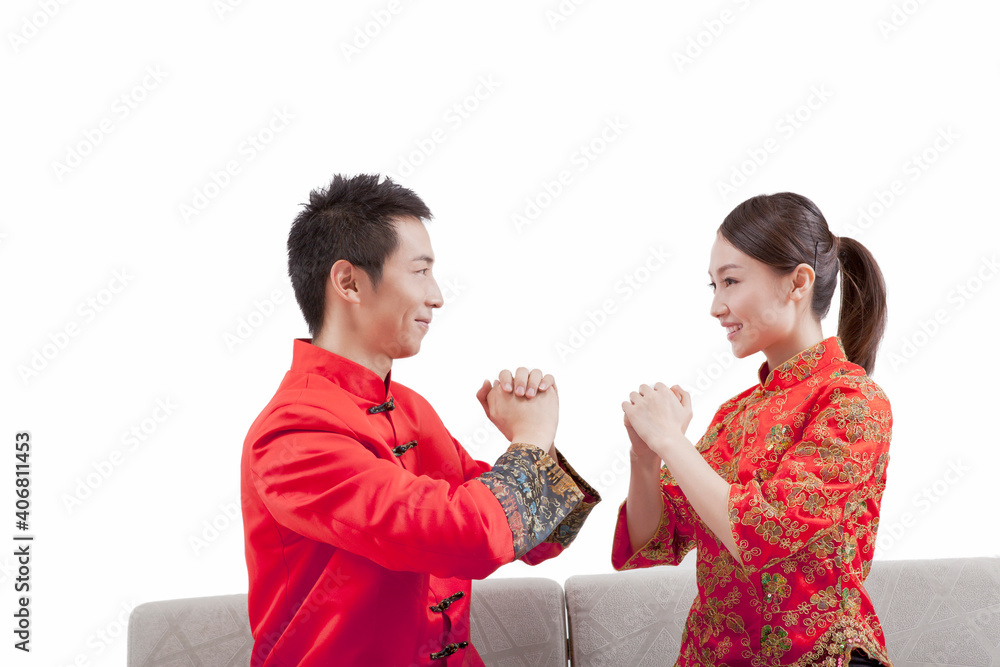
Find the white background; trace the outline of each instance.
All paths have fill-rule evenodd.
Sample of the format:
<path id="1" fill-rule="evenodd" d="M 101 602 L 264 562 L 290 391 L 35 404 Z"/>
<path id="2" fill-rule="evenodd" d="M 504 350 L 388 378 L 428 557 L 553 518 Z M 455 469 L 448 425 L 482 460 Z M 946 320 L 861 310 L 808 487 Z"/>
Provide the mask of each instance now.
<path id="1" fill-rule="evenodd" d="M 3 5 L 3 197 L 0 201 L 0 286 L 6 312 L 0 489 L 0 600 L 4 664 L 124 665 L 124 620 L 130 607 L 150 600 L 244 592 L 247 584 L 239 509 L 239 458 L 245 434 L 290 364 L 293 338 L 309 336 L 286 276 L 285 244 L 290 223 L 311 191 L 336 173 L 392 173 L 429 204 L 437 277 L 448 297 L 416 357 L 396 362 L 392 378 L 424 394 L 475 458 L 493 462 L 506 448 L 473 397 L 480 383 L 506 367 L 537 366 L 557 376 L 562 407 L 557 445 L 604 497 L 567 553 L 535 568 L 512 562 L 492 576 L 546 576 L 609 572 L 613 519 L 629 485 L 620 404 L 638 384 L 661 381 L 697 391 L 688 437 L 696 442 L 721 402 L 756 383 L 763 354 L 735 360 L 718 321 L 709 316 L 708 255 L 718 224 L 737 203 L 759 193 L 795 191 L 816 201 L 835 234 L 856 237 L 872 251 L 886 277 L 890 318 L 873 376 L 891 399 L 895 426 L 876 558 L 907 559 L 997 554 L 994 479 L 1000 464 L 995 411 L 998 240 L 995 211 L 998 98 L 997 4 L 986 2 L 622 2 L 544 3 L 378 2 L 15 2 Z M 32 654 L 13 650 L 14 433 L 31 431 Z M 837 335 L 839 288 L 822 334 Z M 646 267 L 652 250 L 670 254 L 665 264 Z M 623 289 L 625 277 L 644 281 L 636 291 Z M 603 318 L 595 314 L 609 298 L 615 310 Z"/>

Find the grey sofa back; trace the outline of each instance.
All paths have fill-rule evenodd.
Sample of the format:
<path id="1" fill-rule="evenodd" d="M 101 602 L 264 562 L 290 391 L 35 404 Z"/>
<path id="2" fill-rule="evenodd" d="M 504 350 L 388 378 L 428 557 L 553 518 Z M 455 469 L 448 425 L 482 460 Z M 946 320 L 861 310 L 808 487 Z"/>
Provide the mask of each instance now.
<path id="1" fill-rule="evenodd" d="M 486 664 L 508 667 L 566 666 L 568 657 L 574 666 L 614 666 L 671 667 L 677 657 L 684 624 L 697 590 L 694 568 L 682 566 L 568 577 L 564 587 L 548 578 L 500 578 L 473 581 L 471 614 L 472 640 Z M 1000 667 L 1000 558 L 965 558 L 893 561 L 875 560 L 866 584 L 880 619 L 894 667 L 922 667 L 936 665 Z M 139 605 L 129 618 L 127 667 L 173 664 L 197 664 L 206 667 L 248 667 L 252 642 L 247 615 L 246 593 L 222 596 L 152 602 Z"/>

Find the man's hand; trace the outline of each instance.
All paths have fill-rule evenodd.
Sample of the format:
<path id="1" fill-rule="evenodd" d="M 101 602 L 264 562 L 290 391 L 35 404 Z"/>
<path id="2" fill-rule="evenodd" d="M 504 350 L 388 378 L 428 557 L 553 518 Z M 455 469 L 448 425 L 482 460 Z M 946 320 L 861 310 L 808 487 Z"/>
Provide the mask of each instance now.
<path id="1" fill-rule="evenodd" d="M 543 375 L 539 369 L 530 370 L 520 367 L 514 375 L 508 370 L 503 370 L 492 384 L 487 379 L 476 395 L 488 417 L 510 442 L 525 442 L 536 445 L 548 451 L 553 443 L 558 419 L 558 393 L 552 375 Z"/>

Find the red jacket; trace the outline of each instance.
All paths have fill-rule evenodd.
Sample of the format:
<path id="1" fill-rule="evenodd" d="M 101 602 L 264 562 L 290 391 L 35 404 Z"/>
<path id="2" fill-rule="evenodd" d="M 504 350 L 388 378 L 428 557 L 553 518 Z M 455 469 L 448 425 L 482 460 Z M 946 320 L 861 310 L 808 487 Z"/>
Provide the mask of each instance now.
<path id="1" fill-rule="evenodd" d="M 249 586 L 249 617 L 255 642 L 251 662 L 254 667 L 458 665 L 479 667 L 484 664 L 470 641 L 469 608 L 472 579 L 483 579 L 504 564 L 520 559 L 532 565 L 558 555 L 572 540 L 600 496 L 556 452 L 561 468 L 538 447 L 514 444 L 493 465 L 472 459 L 447 430 L 427 401 L 417 393 L 354 362 L 311 344 L 310 338 L 294 340 L 292 365 L 271 401 L 254 422 L 245 439 L 241 468 L 241 489 Z"/>
<path id="2" fill-rule="evenodd" d="M 736 560 L 695 512 L 665 465 L 661 471 L 664 511 L 657 532 L 647 543 L 634 550 L 628 536 L 625 500 L 619 508 L 612 549 L 612 566 L 617 570 L 678 564 L 693 547 L 697 549 L 697 594 L 684 628 L 677 666 L 833 667 L 848 663 L 854 646 L 890 667 L 883 632 L 864 583 L 871 566 L 888 463 L 892 421 L 889 399 L 858 365 L 848 361 L 839 336 L 830 336 L 768 372 L 766 360 L 759 369 L 759 383 L 723 403 L 696 447 L 705 460 L 731 484 L 728 499 L 730 527 L 741 558 Z"/>

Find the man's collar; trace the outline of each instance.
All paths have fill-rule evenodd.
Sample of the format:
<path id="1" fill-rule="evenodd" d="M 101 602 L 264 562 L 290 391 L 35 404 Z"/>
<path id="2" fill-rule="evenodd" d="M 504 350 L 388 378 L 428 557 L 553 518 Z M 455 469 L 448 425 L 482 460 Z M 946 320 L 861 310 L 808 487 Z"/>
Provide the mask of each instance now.
<path id="1" fill-rule="evenodd" d="M 758 373 L 760 388 L 764 391 L 776 391 L 788 388 L 803 380 L 831 363 L 842 363 L 847 361 L 847 356 L 844 350 L 842 342 L 839 336 L 830 336 L 813 346 L 802 351 L 768 373 L 768 363 L 766 359 L 759 368 Z"/>
<path id="2" fill-rule="evenodd" d="M 313 344 L 311 338 L 295 338 L 293 345 L 293 357 L 291 371 L 318 374 L 330 380 L 350 393 L 373 403 L 380 404 L 388 400 L 391 377 L 391 368 L 388 372 L 384 380 L 374 371 L 356 362 Z"/>

